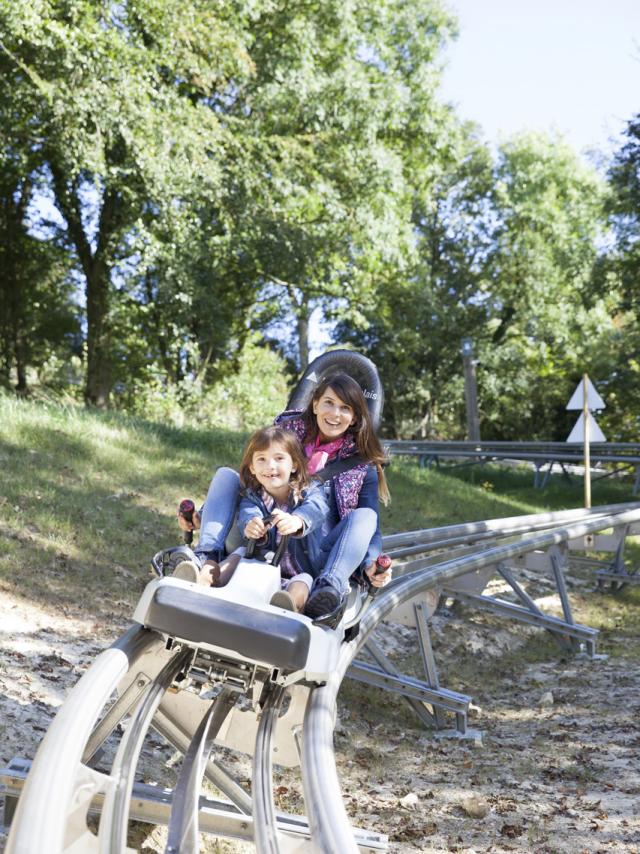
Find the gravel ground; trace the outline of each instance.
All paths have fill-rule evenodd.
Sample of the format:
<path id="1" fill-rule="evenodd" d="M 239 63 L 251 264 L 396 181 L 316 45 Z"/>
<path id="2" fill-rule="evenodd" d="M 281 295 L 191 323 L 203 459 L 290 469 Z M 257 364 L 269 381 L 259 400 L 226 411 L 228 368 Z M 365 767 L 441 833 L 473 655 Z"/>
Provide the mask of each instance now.
<path id="1" fill-rule="evenodd" d="M 587 658 L 565 656 L 536 630 L 501 625 L 485 618 L 448 614 L 434 617 L 432 630 L 442 685 L 473 696 L 470 724 L 482 736 L 465 740 L 442 738 L 423 728 L 403 700 L 349 681 L 342 690 L 335 740 L 343 795 L 354 824 L 389 835 L 391 852 L 542 852 L 560 854 L 640 854 L 640 771 L 636 757 L 640 741 L 640 673 L 633 657 Z M 0 665 L 0 761 L 3 767 L 15 756 L 32 757 L 59 704 L 98 652 L 124 631 L 127 621 L 116 615 L 108 628 L 82 616 L 80 609 L 60 611 L 31 603 L 9 589 L 0 596 L 0 621 L 3 655 Z M 414 631 L 389 623 L 376 633 L 387 651 L 409 668 L 416 659 Z M 299 774 L 280 770 L 275 783 L 278 805 L 293 812 L 303 812 Z M 165 830 L 140 825 L 134 828 L 131 844 L 146 854 L 164 850 Z M 145 764 L 146 777 L 169 785 L 175 775 L 173 750 L 154 744 L 161 764 L 153 773 L 150 756 Z M 203 838 L 202 851 L 240 852 L 253 850 L 252 846 Z M 250 777 L 250 763 L 244 756 L 232 755 L 226 758 L 241 780 Z M 547 604 L 555 605 L 547 590 L 538 591 Z"/>

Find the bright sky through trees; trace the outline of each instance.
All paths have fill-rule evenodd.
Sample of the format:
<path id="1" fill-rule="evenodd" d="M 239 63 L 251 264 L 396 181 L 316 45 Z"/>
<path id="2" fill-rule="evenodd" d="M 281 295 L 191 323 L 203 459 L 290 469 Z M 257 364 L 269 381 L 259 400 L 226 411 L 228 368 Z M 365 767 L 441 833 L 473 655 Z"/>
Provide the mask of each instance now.
<path id="1" fill-rule="evenodd" d="M 442 90 L 444 97 L 457 105 L 460 116 L 479 122 L 488 141 L 496 142 L 501 132 L 508 135 L 521 130 L 559 130 L 578 151 L 595 148 L 608 152 L 610 136 L 618 139 L 625 123 L 640 109 L 640 2 L 636 0 L 518 0 L 447 0 L 459 20 L 460 36 L 449 49 Z"/>

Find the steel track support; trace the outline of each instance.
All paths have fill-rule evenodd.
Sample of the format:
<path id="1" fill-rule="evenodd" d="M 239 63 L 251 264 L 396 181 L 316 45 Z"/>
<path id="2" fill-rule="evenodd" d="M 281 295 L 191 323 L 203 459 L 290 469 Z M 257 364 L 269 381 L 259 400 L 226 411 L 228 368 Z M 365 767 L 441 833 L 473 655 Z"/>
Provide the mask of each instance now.
<path id="1" fill-rule="evenodd" d="M 199 827 L 201 832 L 221 837 L 251 842 L 254 838 L 253 817 L 241 814 L 233 804 L 201 795 L 199 801 Z M 168 825 L 173 798 L 173 791 L 160 787 L 136 782 L 133 787 L 130 814 L 131 820 L 158 825 Z M 31 765 L 30 761 L 16 756 L 0 774 L 0 785 L 5 797 L 17 802 Z M 278 829 L 284 839 L 291 840 L 292 848 L 300 850 L 310 849 L 311 841 L 308 823 L 305 817 L 278 813 Z M 386 836 L 354 827 L 354 833 L 360 852 L 372 854 L 386 850 Z M 100 816 L 104 797 L 101 793 L 94 797 L 89 810 L 90 815 Z"/>
<path id="2" fill-rule="evenodd" d="M 529 610 L 542 616 L 543 613 L 514 577 L 503 562 L 496 567 L 497 571 L 511 587 L 518 597 Z"/>
<path id="3" fill-rule="evenodd" d="M 553 633 L 577 638 L 585 643 L 587 650 L 594 649 L 598 634 L 598 630 L 578 624 L 570 624 L 558 618 L 547 615 L 539 615 L 512 603 L 490 597 L 461 593 L 457 591 L 450 593 L 464 604 L 492 612 L 498 615 L 513 619 L 548 630 Z"/>
<path id="4" fill-rule="evenodd" d="M 369 685 L 383 689 L 401 696 L 409 701 L 413 700 L 418 708 L 421 708 L 424 715 L 423 722 L 432 728 L 435 723 L 434 717 L 425 708 L 425 704 L 437 705 L 444 710 L 465 716 L 470 700 L 467 696 L 441 688 L 437 689 L 432 689 L 424 682 L 402 674 L 395 676 L 381 669 L 361 661 L 354 661 L 347 674 L 351 678 Z"/>
<path id="5" fill-rule="evenodd" d="M 419 646 L 421 652 L 427 684 L 436 691 L 440 689 L 436 664 L 428 626 L 428 615 L 423 602 L 413 603 Z M 438 729 L 445 729 L 445 718 L 441 707 L 433 705 L 433 713 Z M 466 719 L 462 722 L 457 719 L 457 723 L 462 725 L 466 729 Z"/>
<path id="6" fill-rule="evenodd" d="M 168 833 L 168 841 L 165 850 L 166 854 L 197 854 L 199 829 L 198 820 L 200 790 L 210 752 L 215 738 L 237 698 L 238 693 L 224 686 L 203 717 L 184 757 L 180 774 L 175 789 Z"/>
<path id="7" fill-rule="evenodd" d="M 193 650 L 187 648 L 181 650 L 173 659 L 168 662 L 154 681 L 149 686 L 142 701 L 136 709 L 120 743 L 110 776 L 115 783 L 106 795 L 98 837 L 100 845 L 100 854 L 119 854 L 128 850 L 126 843 L 130 800 L 133 787 L 135 771 L 143 742 L 156 709 L 160 702 L 164 693 L 170 686 L 178 674 L 185 669 L 193 655 Z"/>
<path id="8" fill-rule="evenodd" d="M 108 738 L 125 716 L 133 710 L 139 701 L 151 680 L 146 674 L 140 672 L 122 695 L 111 707 L 94 730 L 83 754 L 82 760 L 86 765 L 93 759 Z"/>
<path id="9" fill-rule="evenodd" d="M 279 854 L 277 822 L 273 802 L 272 757 L 272 739 L 274 735 L 279 711 L 285 698 L 286 689 L 279 685 L 272 686 L 263 708 L 255 744 L 253 764 L 253 814 L 256 850 L 260 854 Z"/>
<path id="10" fill-rule="evenodd" d="M 405 678 L 385 654 L 373 638 L 369 639 L 363 648 L 369 653 L 379 666 L 380 670 L 374 671 L 363 662 L 355 660 L 347 672 L 348 677 L 373 685 L 378 686 L 381 678 L 385 683 L 385 688 L 396 683 L 399 687 L 398 692 L 402 694 L 424 724 L 429 727 L 433 726 L 436 722 L 435 717 L 423 701 L 401 691 Z M 433 703 L 433 698 L 428 702 Z M 388 677 L 394 677 L 393 681 Z"/>
<path id="11" fill-rule="evenodd" d="M 566 565 L 568 553 L 566 544 L 562 544 L 552 547 L 549 551 L 549 556 L 558 594 L 560 598 L 564 616 L 565 622 L 571 625 L 575 625 L 568 595 L 564 573 L 564 569 Z M 579 647 L 577 640 L 573 637 L 570 642 L 573 649 L 577 651 Z"/>

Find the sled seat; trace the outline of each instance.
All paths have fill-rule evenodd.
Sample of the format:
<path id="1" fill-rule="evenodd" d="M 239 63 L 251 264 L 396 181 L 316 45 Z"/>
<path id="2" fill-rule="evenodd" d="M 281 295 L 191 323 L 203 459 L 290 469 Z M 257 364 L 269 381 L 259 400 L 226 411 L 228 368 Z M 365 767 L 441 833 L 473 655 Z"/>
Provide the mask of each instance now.
<path id="1" fill-rule="evenodd" d="M 311 637 L 310 626 L 302 620 L 207 595 L 192 589 L 159 585 L 155 591 L 147 609 L 144 621 L 146 627 L 197 645 L 206 644 L 229 651 L 234 658 L 241 657 L 289 671 L 303 670 L 308 660 Z"/>

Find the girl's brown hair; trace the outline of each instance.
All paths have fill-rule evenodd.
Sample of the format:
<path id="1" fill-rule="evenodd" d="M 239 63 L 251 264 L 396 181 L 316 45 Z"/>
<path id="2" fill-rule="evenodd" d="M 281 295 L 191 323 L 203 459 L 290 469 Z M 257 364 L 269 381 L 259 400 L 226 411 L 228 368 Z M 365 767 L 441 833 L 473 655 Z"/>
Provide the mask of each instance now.
<path id="1" fill-rule="evenodd" d="M 301 490 L 309 486 L 310 481 L 307 469 L 307 461 L 300 443 L 295 433 L 276 426 L 257 429 L 250 438 L 245 448 L 241 462 L 239 474 L 242 487 L 257 490 L 261 485 L 255 476 L 251 473 L 250 468 L 254 454 L 268 449 L 272 444 L 277 443 L 291 456 L 294 470 L 290 478 L 290 484 L 297 499 L 300 495 Z"/>
<path id="2" fill-rule="evenodd" d="M 380 498 L 385 505 L 389 502 L 390 496 L 382 465 L 388 462 L 379 440 L 374 430 L 364 394 L 359 384 L 351 377 L 344 373 L 337 373 L 328 377 L 323 378 L 316 388 L 310 402 L 302 416 L 305 424 L 305 438 L 314 442 L 319 433 L 317 418 L 313 411 L 313 403 L 318 402 L 329 387 L 345 403 L 353 410 L 355 422 L 346 432 L 353 435 L 359 455 L 369 463 L 375 465 L 378 472 L 379 484 L 378 490 Z"/>

